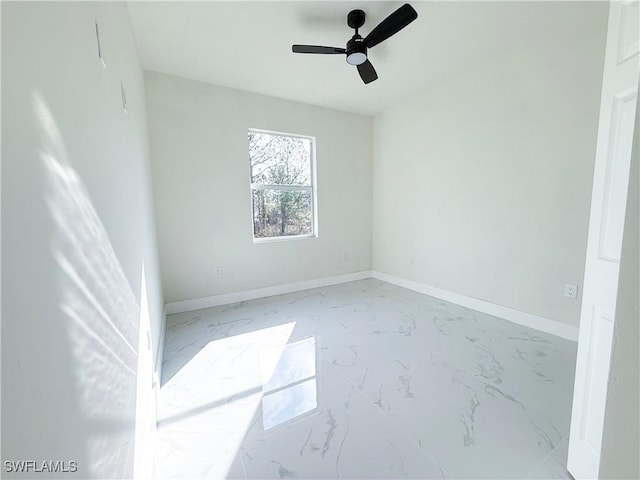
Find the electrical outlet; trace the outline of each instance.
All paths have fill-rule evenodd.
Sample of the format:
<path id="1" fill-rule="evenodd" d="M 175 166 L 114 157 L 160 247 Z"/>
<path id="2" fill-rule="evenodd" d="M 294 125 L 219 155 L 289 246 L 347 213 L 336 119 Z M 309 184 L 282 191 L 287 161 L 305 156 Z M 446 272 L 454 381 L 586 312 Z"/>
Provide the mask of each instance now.
<path id="1" fill-rule="evenodd" d="M 215 277 L 218 278 L 222 277 L 222 270 L 219 266 L 218 268 L 215 268 L 214 273 Z"/>
<path id="2" fill-rule="evenodd" d="M 577 297 L 578 286 L 573 284 L 565 284 L 564 287 L 564 297 L 566 298 L 575 300 Z"/>

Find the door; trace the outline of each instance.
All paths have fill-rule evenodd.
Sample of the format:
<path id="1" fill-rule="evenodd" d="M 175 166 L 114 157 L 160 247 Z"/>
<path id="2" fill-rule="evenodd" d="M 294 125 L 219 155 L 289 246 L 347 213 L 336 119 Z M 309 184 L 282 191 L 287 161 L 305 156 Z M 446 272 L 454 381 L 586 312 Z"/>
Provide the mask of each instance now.
<path id="1" fill-rule="evenodd" d="M 639 38 L 638 21 L 640 14 L 638 1 L 612 1 L 610 5 L 600 112 L 593 185 L 582 305 L 567 468 L 576 479 L 598 478 L 607 386 L 608 382 L 620 258 L 624 223 L 639 74 Z"/>

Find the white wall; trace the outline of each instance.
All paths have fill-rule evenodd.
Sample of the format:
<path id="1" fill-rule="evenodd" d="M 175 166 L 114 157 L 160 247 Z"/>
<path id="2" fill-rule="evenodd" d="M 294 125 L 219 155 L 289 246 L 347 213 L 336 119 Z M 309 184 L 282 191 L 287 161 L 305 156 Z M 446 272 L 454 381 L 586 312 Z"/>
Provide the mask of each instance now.
<path id="1" fill-rule="evenodd" d="M 153 222 L 142 70 L 139 63 L 126 7 L 123 3 L 71 2 L 2 2 L 2 423 L 2 468 L 5 461 L 35 460 L 41 470 L 43 461 L 77 461 L 76 478 L 110 478 L 131 477 L 133 469 L 138 333 L 141 300 L 147 304 L 155 355 L 162 331 L 162 305 Z M 106 68 L 98 60 L 95 21 L 99 22 Z M 32 471 L 28 474 L 3 473 L 3 477 L 57 477 L 52 473 L 39 474 Z M 121 81 L 127 93 L 128 115 L 122 110 Z M 140 298 L 144 271 L 147 299 Z M 151 385 L 151 371 L 141 373 Z"/>
<path id="2" fill-rule="evenodd" d="M 371 118 L 238 91 L 151 72 L 145 72 L 153 180 L 156 203 L 159 247 L 165 299 L 171 302 L 326 277 L 369 269 L 371 254 Z M 249 128 L 316 136 L 319 234 L 317 238 L 253 244 L 247 134 Z M 222 268 L 222 278 L 216 278 L 213 271 Z"/>
<path id="3" fill-rule="evenodd" d="M 640 127 L 640 103 L 636 108 L 635 134 L 631 160 L 630 174 L 620 271 L 609 382 L 608 386 L 599 477 L 603 479 L 640 479 L 640 380 L 637 367 L 640 363 L 639 297 L 640 287 L 640 227 L 639 223 L 640 153 L 639 145 Z"/>
<path id="4" fill-rule="evenodd" d="M 543 2 L 535 4 L 522 2 L 523 21 L 537 34 L 524 40 L 529 48 L 504 56 L 497 50 L 493 61 L 433 86 L 393 110 L 374 117 L 373 133 L 373 269 L 450 291 L 571 324 L 578 325 L 580 301 L 563 299 L 563 283 L 581 284 L 583 279 L 590 198 L 607 19 L 607 3 Z M 513 4 L 493 4 L 497 8 L 515 8 Z"/>

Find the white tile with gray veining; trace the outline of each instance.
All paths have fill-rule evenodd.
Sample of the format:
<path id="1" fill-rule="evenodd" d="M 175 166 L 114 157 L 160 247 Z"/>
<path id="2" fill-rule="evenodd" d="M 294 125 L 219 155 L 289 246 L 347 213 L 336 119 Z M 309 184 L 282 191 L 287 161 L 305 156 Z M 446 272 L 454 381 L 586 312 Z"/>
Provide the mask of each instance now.
<path id="1" fill-rule="evenodd" d="M 380 281 L 372 279 L 169 316 L 166 332 L 155 470 L 157 478 L 542 478 L 569 478 L 565 466 L 576 348 L 574 343 Z"/>
<path id="2" fill-rule="evenodd" d="M 566 469 L 566 465 L 568 453 L 568 439 L 565 439 L 538 465 L 531 471 L 527 477 L 529 479 L 554 480 L 573 480 L 573 478 Z"/>

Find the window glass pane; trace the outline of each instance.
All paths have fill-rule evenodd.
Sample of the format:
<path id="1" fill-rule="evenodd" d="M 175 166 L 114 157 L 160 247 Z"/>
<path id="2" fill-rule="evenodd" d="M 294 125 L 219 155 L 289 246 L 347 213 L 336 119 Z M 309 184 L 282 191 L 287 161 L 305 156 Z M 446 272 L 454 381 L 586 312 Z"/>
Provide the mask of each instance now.
<path id="1" fill-rule="evenodd" d="M 312 199 L 310 191 L 287 191 L 267 189 L 268 190 L 253 190 L 253 204 L 254 238 L 261 238 L 297 235 L 309 235 L 313 233 L 312 226 L 313 222 L 312 215 Z"/>
<path id="2" fill-rule="evenodd" d="M 294 137 L 249 131 L 248 135 L 249 141 L 249 153 L 251 164 L 251 183 L 277 185 L 311 185 L 311 140 L 307 138 Z"/>

